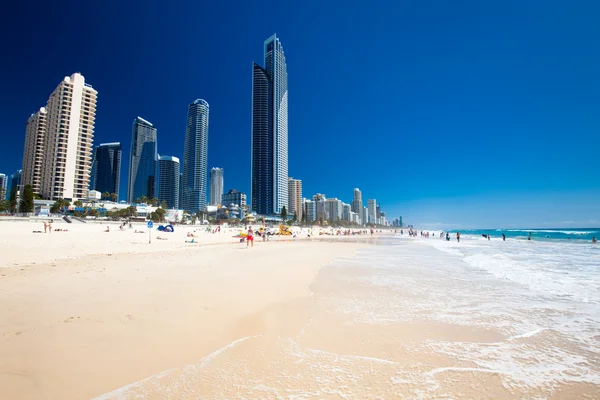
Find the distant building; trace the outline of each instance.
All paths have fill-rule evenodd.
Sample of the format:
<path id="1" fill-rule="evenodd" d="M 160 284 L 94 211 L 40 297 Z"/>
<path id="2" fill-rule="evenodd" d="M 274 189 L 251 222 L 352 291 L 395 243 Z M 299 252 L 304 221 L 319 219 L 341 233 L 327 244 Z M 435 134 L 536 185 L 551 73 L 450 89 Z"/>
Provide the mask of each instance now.
<path id="1" fill-rule="evenodd" d="M 336 198 L 330 198 L 324 201 L 324 205 L 325 209 L 326 219 L 330 221 L 339 221 L 342 217 L 343 210 L 342 209 L 342 202 Z"/>
<path id="2" fill-rule="evenodd" d="M 317 220 L 316 203 L 317 202 L 313 201 L 305 199 L 304 204 L 304 206 L 306 214 L 306 220 L 309 224 L 314 222 Z"/>
<path id="3" fill-rule="evenodd" d="M 361 223 L 362 225 L 366 225 L 368 222 L 368 208 L 364 206 L 362 207 L 361 218 Z"/>
<path id="4" fill-rule="evenodd" d="M 117 202 L 119 198 L 119 191 L 121 167 L 122 150 L 120 142 L 109 143 L 101 144 L 95 148 L 93 157 L 91 178 L 90 181 L 90 190 L 95 190 L 101 193 L 107 192 L 111 194 L 116 194 Z"/>
<path id="5" fill-rule="evenodd" d="M 208 146 L 209 120 L 209 103 L 202 99 L 198 99 L 191 103 L 188 107 L 183 164 L 183 209 L 194 214 L 198 211 L 206 211 L 207 201 L 207 168 Z"/>
<path id="6" fill-rule="evenodd" d="M 373 224 L 377 223 L 377 216 L 376 212 L 377 208 L 375 199 L 369 199 L 367 203 L 368 211 L 368 223 L 373 223 Z"/>
<path id="7" fill-rule="evenodd" d="M 6 198 L 9 199 L 10 197 L 10 193 L 12 192 L 13 188 L 16 188 L 18 195 L 21 187 L 22 170 L 16 170 L 18 171 L 11 175 L 10 184 L 10 188 L 7 188 Z"/>
<path id="8" fill-rule="evenodd" d="M 297 221 L 302 221 L 303 214 L 302 199 L 302 181 L 297 179 L 290 177 L 288 181 L 288 205 L 287 210 L 289 215 L 293 216 L 296 215 Z"/>
<path id="9" fill-rule="evenodd" d="M 327 220 L 328 218 L 327 213 L 325 207 L 325 202 L 327 199 L 325 195 L 326 194 L 322 194 L 318 193 L 317 194 L 312 196 L 312 201 L 316 202 L 315 203 L 316 216 L 315 220 L 323 221 L 323 222 Z"/>
<path id="10" fill-rule="evenodd" d="M 342 203 L 342 218 L 343 220 L 348 222 L 352 222 L 352 218 L 351 213 L 352 213 L 350 204 Z"/>
<path id="11" fill-rule="evenodd" d="M 8 191 L 8 177 L 6 174 L 0 173 L 0 201 L 4 200 Z"/>
<path id="12" fill-rule="evenodd" d="M 180 163 L 179 158 L 171 156 L 159 156 L 158 161 L 158 175 L 159 179 L 158 188 L 158 197 L 159 203 L 166 202 L 168 209 L 179 209 L 179 189 Z"/>
<path id="13" fill-rule="evenodd" d="M 282 45 L 277 36 L 273 35 L 264 42 L 264 68 L 255 63 L 253 64 L 252 101 L 252 114 L 251 195 L 252 210 L 263 215 L 279 214 L 284 206 L 288 206 L 288 93 L 286 61 Z"/>
<path id="14" fill-rule="evenodd" d="M 402 216 L 401 216 L 398 218 L 399 222 L 399 227 L 403 228 L 404 227 L 403 220 Z"/>
<path id="15" fill-rule="evenodd" d="M 357 188 L 354 189 L 354 194 L 353 199 L 351 204 L 352 208 L 352 211 L 360 215 L 362 212 L 362 195 L 361 191 Z"/>
<path id="16" fill-rule="evenodd" d="M 222 194 L 222 205 L 228 207 L 232 205 L 235 205 L 239 207 L 245 207 L 247 203 L 247 196 L 243 193 L 233 189 L 230 189 L 227 193 Z"/>
<path id="17" fill-rule="evenodd" d="M 150 198 L 154 198 L 156 194 L 157 148 L 157 129 L 148 121 L 138 116 L 133 122 L 131 149 L 130 149 L 129 172 L 127 203 L 134 203 L 143 196 Z"/>
<path id="18" fill-rule="evenodd" d="M 26 124 L 26 134 L 25 141 L 22 164 L 22 180 L 24 185 L 31 185 L 34 193 L 39 195 L 41 192 L 42 170 L 44 162 L 44 143 L 46 131 L 47 112 L 45 107 L 41 107 L 38 111 L 29 117 Z"/>
<path id="19" fill-rule="evenodd" d="M 211 168 L 210 175 L 210 205 L 221 205 L 222 197 L 224 190 L 224 173 L 222 168 Z"/>

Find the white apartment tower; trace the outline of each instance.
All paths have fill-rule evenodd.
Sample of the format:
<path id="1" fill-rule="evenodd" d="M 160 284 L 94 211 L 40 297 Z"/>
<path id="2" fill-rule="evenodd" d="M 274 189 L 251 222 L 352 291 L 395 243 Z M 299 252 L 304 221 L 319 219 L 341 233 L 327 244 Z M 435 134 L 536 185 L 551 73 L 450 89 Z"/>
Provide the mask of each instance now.
<path id="1" fill-rule="evenodd" d="M 302 181 L 291 177 L 289 177 L 288 182 L 288 215 L 296 215 L 298 221 L 302 221 L 303 216 L 302 187 Z"/>
<path id="2" fill-rule="evenodd" d="M 43 157 L 40 188 L 40 195 L 47 199 L 83 199 L 87 197 L 92 163 L 92 147 L 94 131 L 97 92 L 88 84 L 80 73 L 75 73 L 69 77 L 65 77 L 50 96 L 46 108 L 46 126 L 43 149 Z M 31 166 L 23 165 L 24 171 Z"/>
<path id="3" fill-rule="evenodd" d="M 369 199 L 367 203 L 368 205 L 368 223 L 377 224 L 378 222 L 376 209 L 377 211 L 377 207 L 376 205 L 377 203 L 375 199 Z"/>
<path id="4" fill-rule="evenodd" d="M 44 143 L 46 130 L 47 112 L 45 108 L 41 107 L 37 112 L 31 115 L 27 121 L 25 143 L 22 164 L 22 177 L 21 179 L 22 185 L 31 185 L 34 193 L 39 195 L 41 190 L 42 169 L 44 158 Z"/>

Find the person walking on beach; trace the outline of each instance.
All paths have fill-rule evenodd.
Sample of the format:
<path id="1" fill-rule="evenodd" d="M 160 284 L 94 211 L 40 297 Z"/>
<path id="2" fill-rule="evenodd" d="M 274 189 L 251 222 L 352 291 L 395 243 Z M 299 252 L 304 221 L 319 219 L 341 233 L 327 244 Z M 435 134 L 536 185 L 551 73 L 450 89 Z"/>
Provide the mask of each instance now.
<path id="1" fill-rule="evenodd" d="M 47 224 L 44 220 L 44 233 L 47 233 Z"/>
<path id="2" fill-rule="evenodd" d="M 502 238 L 504 242 L 506 239 L 506 237 L 504 233 L 502 233 Z"/>
<path id="3" fill-rule="evenodd" d="M 52 231 L 52 225 L 50 221 L 48 224 L 48 233 L 51 233 Z"/>
<path id="4" fill-rule="evenodd" d="M 247 244 L 247 248 L 249 247 L 250 243 L 251 242 L 252 242 L 252 246 L 250 247 L 253 247 L 254 236 L 254 232 L 253 231 L 252 226 L 249 226 L 247 233 L 247 239 L 246 237 Z"/>
<path id="5" fill-rule="evenodd" d="M 460 241 L 460 232 L 457 232 L 456 236 L 458 244 Z"/>

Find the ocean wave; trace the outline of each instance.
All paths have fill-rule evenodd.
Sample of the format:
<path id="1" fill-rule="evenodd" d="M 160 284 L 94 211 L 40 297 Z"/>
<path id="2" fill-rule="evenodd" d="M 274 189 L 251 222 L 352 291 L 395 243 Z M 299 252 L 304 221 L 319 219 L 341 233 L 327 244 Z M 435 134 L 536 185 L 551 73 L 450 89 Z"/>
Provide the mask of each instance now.
<path id="1" fill-rule="evenodd" d="M 586 235 L 595 233 L 599 233 L 600 231 L 596 230 L 588 231 L 563 230 L 553 230 L 533 229 L 527 230 L 521 229 L 517 229 L 515 230 L 503 230 L 506 232 L 521 232 L 544 233 L 559 233 L 563 234 L 582 235 Z"/>

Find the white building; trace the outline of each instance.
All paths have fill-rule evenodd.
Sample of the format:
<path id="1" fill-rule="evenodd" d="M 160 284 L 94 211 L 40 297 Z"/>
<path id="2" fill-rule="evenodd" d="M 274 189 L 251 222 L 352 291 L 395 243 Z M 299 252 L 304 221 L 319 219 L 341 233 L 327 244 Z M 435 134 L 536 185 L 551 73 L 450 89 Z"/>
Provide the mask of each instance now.
<path id="1" fill-rule="evenodd" d="M 86 198 L 88 192 L 91 167 L 97 93 L 85 80 L 81 74 L 75 73 L 69 77 L 65 77 L 50 96 L 46 106 L 28 120 L 23 164 L 24 176 L 23 185 L 32 184 L 35 192 L 37 170 L 41 171 L 39 181 L 39 193 L 42 197 L 53 200 L 61 198 L 76 200 Z M 42 134 L 43 140 L 42 150 L 38 151 Z M 37 164 L 41 157 L 41 165 Z"/>
<path id="2" fill-rule="evenodd" d="M 368 213 L 368 223 L 377 223 L 377 213 L 376 200 L 374 199 L 370 199 L 367 201 Z"/>
<path id="3" fill-rule="evenodd" d="M 210 200 L 209 205 L 217 206 L 222 204 L 222 198 L 224 190 L 224 172 L 222 168 L 212 167 L 210 173 Z"/>
<path id="4" fill-rule="evenodd" d="M 339 199 L 335 198 L 331 198 L 324 201 L 324 206 L 326 217 L 325 219 L 331 221 L 337 221 L 342 219 L 342 203 Z"/>
<path id="5" fill-rule="evenodd" d="M 296 215 L 298 221 L 302 221 L 303 214 L 302 199 L 302 181 L 291 177 L 289 177 L 288 182 L 288 215 Z"/>

